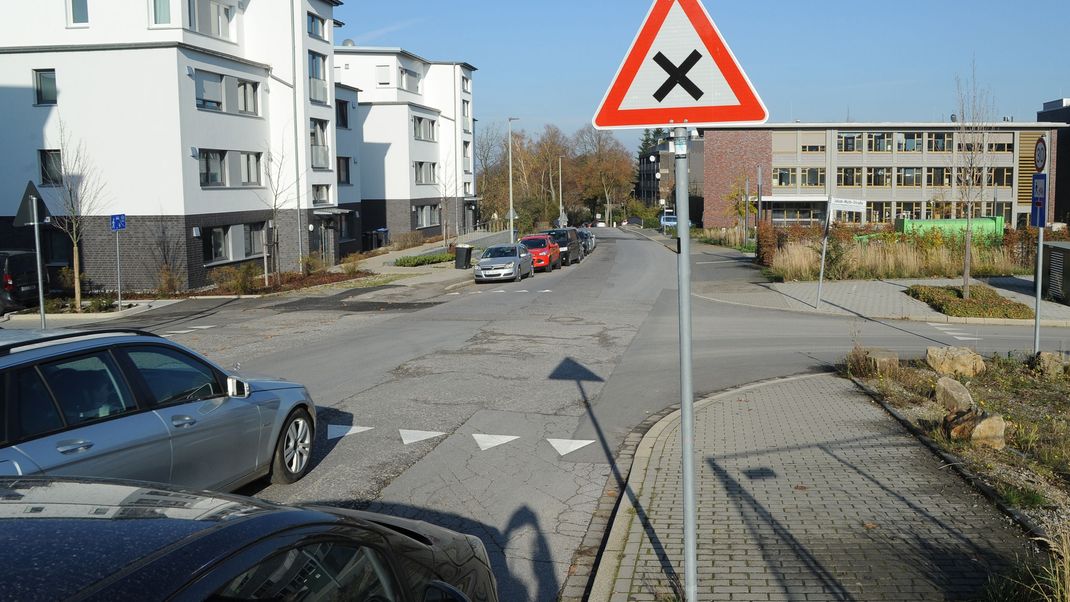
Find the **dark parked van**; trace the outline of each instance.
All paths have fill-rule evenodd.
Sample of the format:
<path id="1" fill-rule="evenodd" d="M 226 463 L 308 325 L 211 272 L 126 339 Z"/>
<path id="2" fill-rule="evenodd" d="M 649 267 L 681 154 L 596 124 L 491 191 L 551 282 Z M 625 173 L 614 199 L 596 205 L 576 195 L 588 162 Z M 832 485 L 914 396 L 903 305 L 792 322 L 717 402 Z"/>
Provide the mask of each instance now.
<path id="1" fill-rule="evenodd" d="M 563 228 L 544 231 L 542 232 L 551 236 L 560 247 L 562 264 L 567 265 L 576 263 L 580 261 L 584 258 L 584 252 L 583 245 L 576 228 L 573 227 Z"/>
<path id="2" fill-rule="evenodd" d="M 13 310 L 37 305 L 38 293 L 35 253 L 28 251 L 6 250 L 0 250 L 0 315 Z"/>

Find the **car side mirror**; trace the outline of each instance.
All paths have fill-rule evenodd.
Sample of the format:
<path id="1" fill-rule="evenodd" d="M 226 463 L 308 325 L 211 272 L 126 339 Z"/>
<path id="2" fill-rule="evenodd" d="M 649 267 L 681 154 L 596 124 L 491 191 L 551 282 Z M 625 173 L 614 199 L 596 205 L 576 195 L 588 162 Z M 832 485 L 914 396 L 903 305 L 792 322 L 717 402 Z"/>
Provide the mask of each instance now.
<path id="1" fill-rule="evenodd" d="M 248 384 L 230 375 L 227 379 L 227 393 L 229 397 L 238 398 L 247 398 L 250 394 L 250 388 Z"/>

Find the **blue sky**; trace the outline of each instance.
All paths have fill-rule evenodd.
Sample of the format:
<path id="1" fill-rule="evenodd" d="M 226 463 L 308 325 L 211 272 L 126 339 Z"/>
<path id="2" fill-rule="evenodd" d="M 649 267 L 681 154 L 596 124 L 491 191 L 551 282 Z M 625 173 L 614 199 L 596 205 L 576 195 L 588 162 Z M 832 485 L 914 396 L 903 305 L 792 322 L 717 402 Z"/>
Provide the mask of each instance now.
<path id="1" fill-rule="evenodd" d="M 770 110 L 770 121 L 843 121 L 922 121 L 946 119 L 955 108 L 955 75 L 968 75 L 972 58 L 976 58 L 978 80 L 991 90 L 998 115 L 1013 116 L 1017 121 L 1033 120 L 1043 102 L 1070 95 L 1070 0 L 893 0 L 704 0 L 705 5 Z M 475 65 L 475 117 L 481 121 L 502 121 L 509 116 L 522 118 L 515 126 L 537 131 L 550 122 L 570 133 L 589 122 L 650 6 L 650 0 L 475 0 L 444 2 L 437 0 L 349 1 L 335 13 L 345 24 L 337 39 L 353 38 L 361 46 L 400 46 L 428 59 L 465 61 Z M 631 148 L 639 136 L 626 131 L 620 136 Z"/>

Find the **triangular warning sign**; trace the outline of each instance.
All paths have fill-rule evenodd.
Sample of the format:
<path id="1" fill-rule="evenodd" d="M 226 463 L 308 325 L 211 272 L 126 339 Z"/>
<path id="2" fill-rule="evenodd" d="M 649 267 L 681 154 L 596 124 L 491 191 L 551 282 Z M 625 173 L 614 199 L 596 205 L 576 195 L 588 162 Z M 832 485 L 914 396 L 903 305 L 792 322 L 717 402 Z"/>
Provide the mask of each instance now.
<path id="1" fill-rule="evenodd" d="M 602 129 L 677 126 L 701 126 L 734 123 L 761 123 L 767 120 L 768 112 L 700 0 L 656 0 L 593 120 L 595 127 Z"/>

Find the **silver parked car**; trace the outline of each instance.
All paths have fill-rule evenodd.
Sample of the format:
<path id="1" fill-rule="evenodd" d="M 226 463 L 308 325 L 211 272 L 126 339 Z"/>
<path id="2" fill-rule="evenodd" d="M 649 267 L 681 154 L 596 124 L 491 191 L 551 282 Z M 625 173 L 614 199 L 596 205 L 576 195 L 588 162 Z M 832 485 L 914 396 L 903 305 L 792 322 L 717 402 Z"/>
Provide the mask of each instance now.
<path id="1" fill-rule="evenodd" d="M 65 332 L 0 330 L 0 476 L 32 475 L 104 477 L 153 481 L 199 489 L 232 490 L 266 475 L 278 483 L 294 483 L 308 472 L 316 426 L 314 405 L 304 386 L 276 380 L 243 380 L 180 345 L 150 333 L 135 331 Z"/>
<path id="2" fill-rule="evenodd" d="M 525 245 L 520 244 L 490 246 L 483 254 L 473 270 L 475 281 L 480 282 L 496 280 L 511 280 L 518 281 L 535 274 L 532 255 Z"/>

